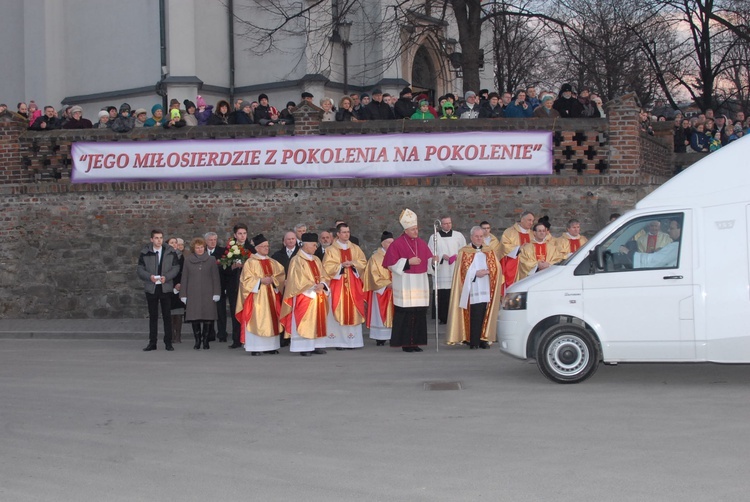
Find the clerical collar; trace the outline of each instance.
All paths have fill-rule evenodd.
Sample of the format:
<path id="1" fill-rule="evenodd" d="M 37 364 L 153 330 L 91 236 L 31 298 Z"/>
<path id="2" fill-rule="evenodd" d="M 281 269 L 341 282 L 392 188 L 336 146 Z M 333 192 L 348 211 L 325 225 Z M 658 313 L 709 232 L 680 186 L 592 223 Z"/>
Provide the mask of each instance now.
<path id="1" fill-rule="evenodd" d="M 258 254 L 260 253 L 254 253 L 256 254 L 252 255 L 258 259 L 264 260 L 269 258 L 267 257 L 269 256 L 265 256 Z"/>
<path id="2" fill-rule="evenodd" d="M 349 242 L 343 242 L 339 240 L 337 240 L 338 243 L 340 247 L 341 247 L 344 249 L 348 249 Z"/>
<path id="3" fill-rule="evenodd" d="M 452 235 L 452 230 L 446 231 L 448 232 L 443 232 L 442 230 L 438 230 L 439 234 L 442 237 L 451 237 Z"/>
<path id="4" fill-rule="evenodd" d="M 312 260 L 313 256 L 307 253 L 301 249 L 299 250 L 299 254 L 300 254 L 304 255 L 302 256 L 309 260 Z"/>
<path id="5" fill-rule="evenodd" d="M 573 236 L 567 232 L 565 232 L 565 236 L 566 235 L 568 239 L 572 240 L 576 240 L 580 239 L 580 234 L 577 236 Z"/>
<path id="6" fill-rule="evenodd" d="M 537 244 L 544 244 L 548 241 L 546 239 L 542 241 L 539 241 L 535 239 L 533 239 L 533 242 Z"/>
<path id="7" fill-rule="evenodd" d="M 472 243 L 473 244 L 471 244 L 473 248 L 477 250 L 481 250 L 482 248 L 482 246 L 477 246 Z"/>

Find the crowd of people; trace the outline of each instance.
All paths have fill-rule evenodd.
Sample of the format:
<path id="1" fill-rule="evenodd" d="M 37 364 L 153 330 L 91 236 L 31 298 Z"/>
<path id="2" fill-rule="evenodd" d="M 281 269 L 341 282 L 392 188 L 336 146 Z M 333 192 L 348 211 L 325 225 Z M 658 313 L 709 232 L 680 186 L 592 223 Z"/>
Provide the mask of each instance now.
<path id="1" fill-rule="evenodd" d="M 564 84 L 558 92 L 546 91 L 538 92 L 534 85 L 511 92 L 491 92 L 486 89 L 458 94 L 450 93 L 436 98 L 425 93 L 414 93 L 410 87 L 403 88 L 397 97 L 376 88 L 370 92 L 352 93 L 335 100 L 329 96 L 316 100 L 311 92 L 303 92 L 300 99 L 323 109 L 322 121 L 421 120 L 442 119 L 446 120 L 488 118 L 593 118 L 606 116 L 601 98 L 585 87 L 576 94 L 570 84 Z M 214 105 L 207 104 L 204 98 L 198 94 L 195 101 L 171 99 L 167 110 L 160 104 L 154 104 L 150 110 L 140 108 L 133 110 L 128 103 L 106 106 L 99 110 L 95 121 L 83 117 L 83 108 L 77 105 L 64 107 L 59 110 L 50 105 L 40 109 L 34 101 L 18 103 L 15 113 L 5 104 L 0 104 L 0 117 L 9 116 L 26 122 L 29 129 L 38 131 L 62 129 L 109 129 L 116 132 L 128 132 L 136 128 L 162 127 L 166 129 L 190 126 L 221 125 L 287 125 L 295 123 L 293 113 L 298 105 L 293 101 L 287 102 L 284 108 L 278 109 L 270 104 L 268 94 L 261 93 L 257 100 L 235 99 L 233 104 L 223 98 Z"/>
<path id="2" fill-rule="evenodd" d="M 731 117 L 726 114 L 716 115 L 713 109 L 708 109 L 704 112 L 689 118 L 685 117 L 681 112 L 677 112 L 674 117 L 674 153 L 710 153 L 750 133 L 750 118 L 746 118 L 744 111 L 738 111 Z M 651 128 L 650 123 L 651 117 L 645 111 L 641 111 L 641 127 L 648 132 Z M 666 121 L 664 114 L 657 117 L 657 121 Z"/>
<path id="3" fill-rule="evenodd" d="M 427 313 L 432 303 L 434 319 L 447 326 L 446 343 L 467 345 L 471 349 L 487 349 L 496 339 L 496 317 L 505 287 L 567 258 L 585 243 L 578 220 L 570 219 L 562 236 L 552 238 L 548 217 L 538 219 L 528 210 L 498 238 L 493 234 L 491 224 L 484 220 L 470 229 L 467 239 L 452 227 L 452 218 L 444 216 L 428 243 L 419 238 L 418 216 L 407 208 L 398 217 L 403 233 L 397 236 L 386 230 L 380 235 L 378 248 L 368 258 L 347 223 L 339 219 L 332 228 L 313 234 L 302 222 L 284 235 L 281 247 L 273 253 L 268 240 L 262 233 L 249 238 L 248 227 L 243 222 L 234 226 L 228 242 L 220 246 L 216 231 L 194 238 L 187 247 L 182 239 L 171 238 L 165 242 L 162 230 L 152 230 L 149 243 L 139 252 L 137 275 L 143 281 L 149 316 L 149 342 L 144 351 L 156 350 L 159 309 L 162 315 L 166 351 L 181 343 L 182 320 L 191 324 L 195 340 L 194 349 L 209 349 L 211 341 L 227 342 L 229 337 L 228 308 L 233 349 L 244 347 L 251 355 L 278 354 L 282 345 L 303 356 L 326 353 L 327 349 L 348 350 L 364 348 L 363 325 L 369 328 L 369 336 L 376 346 L 390 345 L 406 352 L 420 352 L 427 341 Z M 429 276 L 437 301 L 431 303 Z"/>

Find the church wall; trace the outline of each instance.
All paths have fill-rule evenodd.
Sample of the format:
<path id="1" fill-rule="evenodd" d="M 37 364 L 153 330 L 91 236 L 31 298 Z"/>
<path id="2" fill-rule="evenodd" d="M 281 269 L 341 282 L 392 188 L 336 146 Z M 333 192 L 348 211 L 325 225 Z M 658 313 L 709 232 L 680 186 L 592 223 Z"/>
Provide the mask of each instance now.
<path id="1" fill-rule="evenodd" d="M 318 112 L 306 107 L 299 112 L 297 129 L 250 126 L 207 127 L 165 131 L 147 130 L 119 136 L 107 131 L 56 131 L 45 133 L 26 131 L 17 122 L 0 122 L 0 317 L 101 318 L 146 317 L 140 282 L 134 274 L 139 250 L 148 240 L 150 228 L 161 228 L 167 235 L 189 239 L 212 229 L 225 241 L 233 224 L 247 222 L 251 235 L 263 232 L 278 250 L 284 231 L 303 221 L 315 232 L 332 226 L 336 218 L 346 218 L 368 254 L 375 250 L 382 230 L 400 233 L 397 218 L 404 206 L 412 209 L 420 216 L 422 238 L 430 236 L 432 220 L 450 214 L 457 230 L 465 232 L 484 219 L 491 223 L 496 234 L 514 222 L 524 209 L 550 216 L 556 236 L 572 216 L 581 220 L 584 233 L 590 237 L 607 222 L 610 212 L 624 212 L 668 178 L 669 143 L 623 137 L 638 109 L 632 95 L 609 104 L 610 119 L 562 121 L 496 120 L 412 122 L 320 123 Z M 445 131 L 549 129 L 555 133 L 555 173 L 547 176 L 442 177 L 389 179 L 285 180 L 244 180 L 217 182 L 157 182 L 93 184 L 71 184 L 69 152 L 72 141 L 138 141 L 199 139 L 299 134 L 380 134 L 386 142 L 388 134 Z M 633 140 L 632 151 L 625 155 L 625 142 Z"/>

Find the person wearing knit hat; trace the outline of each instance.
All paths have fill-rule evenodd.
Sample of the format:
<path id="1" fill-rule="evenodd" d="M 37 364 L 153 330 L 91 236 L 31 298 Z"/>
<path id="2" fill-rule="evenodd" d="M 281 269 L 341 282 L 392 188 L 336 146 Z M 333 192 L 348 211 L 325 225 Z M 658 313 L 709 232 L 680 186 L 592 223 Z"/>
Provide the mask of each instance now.
<path id="1" fill-rule="evenodd" d="M 480 107 L 476 99 L 476 93 L 472 91 L 467 91 L 465 94 L 465 103 L 459 106 L 456 112 L 456 116 L 461 119 L 475 119 L 479 118 L 480 114 Z"/>
<path id="2" fill-rule="evenodd" d="M 269 105 L 269 100 L 267 94 L 261 93 L 258 98 L 259 104 L 253 111 L 255 122 L 256 124 L 273 126 L 278 123 L 278 113 L 275 108 Z"/>
<path id="3" fill-rule="evenodd" d="M 135 117 L 131 115 L 131 106 L 127 103 L 121 103 L 120 110 L 118 115 L 115 119 L 110 121 L 110 127 L 114 132 L 123 133 L 130 132 L 135 126 Z"/>
<path id="4" fill-rule="evenodd" d="M 431 113 L 428 101 L 422 99 L 419 103 L 419 108 L 410 118 L 413 120 L 431 120 L 437 118 Z"/>
<path id="5" fill-rule="evenodd" d="M 162 127 L 166 121 L 164 115 L 163 108 L 161 104 L 155 104 L 151 109 L 152 116 L 144 122 L 144 127 Z"/>
<path id="6" fill-rule="evenodd" d="M 294 117 L 293 113 L 296 109 L 296 103 L 293 101 L 288 101 L 285 108 L 279 113 L 279 125 L 294 125 Z"/>
<path id="7" fill-rule="evenodd" d="M 196 98 L 196 105 L 197 109 L 195 113 L 196 118 L 199 126 L 208 125 L 209 122 L 213 113 L 213 105 L 207 105 L 205 99 L 199 94 Z"/>
<path id="8" fill-rule="evenodd" d="M 240 277 L 239 295 L 236 316 L 239 320 L 241 328 L 240 341 L 252 356 L 259 356 L 263 354 L 279 354 L 281 329 L 280 317 L 281 293 L 285 280 L 284 267 L 277 261 L 269 257 L 270 247 L 267 238 L 261 233 L 252 238 L 256 252 L 245 261 Z"/>
<path id="9" fill-rule="evenodd" d="M 391 331 L 393 323 L 393 315 L 394 311 L 391 272 L 383 266 L 383 261 L 388 248 L 394 240 L 392 232 L 384 231 L 380 238 L 381 245 L 371 256 L 365 269 L 363 279 L 364 290 L 366 294 L 367 310 L 366 325 L 369 329 L 369 338 L 377 341 L 376 346 L 383 346 L 391 337 Z"/>
<path id="10" fill-rule="evenodd" d="M 426 315 L 430 302 L 429 285 L 426 271 L 436 259 L 430 251 L 426 242 L 419 238 L 418 217 L 411 209 L 404 209 L 399 216 L 399 222 L 404 229 L 404 233 L 392 242 L 385 254 L 382 265 L 391 271 L 394 307 L 393 323 L 390 343 L 391 347 L 401 347 L 404 352 L 422 352 L 421 346 L 427 344 L 427 326 Z"/>
<path id="11" fill-rule="evenodd" d="M 285 329 L 285 337 L 291 339 L 290 352 L 298 353 L 302 356 L 309 356 L 313 354 L 325 354 L 329 305 L 328 297 L 330 290 L 328 284 L 330 280 L 321 261 L 315 254 L 318 244 L 318 235 L 314 233 L 305 233 L 301 236 L 302 246 L 291 259 L 284 288 L 284 296 L 281 309 L 281 322 Z"/>
<path id="12" fill-rule="evenodd" d="M 534 109 L 532 116 L 536 118 L 560 118 L 560 113 L 553 108 L 555 98 L 550 94 L 544 94 L 541 99 L 541 105 Z"/>
<path id="13" fill-rule="evenodd" d="M 561 87 L 558 97 L 554 103 L 553 108 L 558 111 L 562 118 L 578 118 L 582 116 L 583 112 L 583 106 L 577 98 L 573 94 L 573 89 L 571 84 L 565 82 Z"/>
<path id="14" fill-rule="evenodd" d="M 195 117 L 196 108 L 195 104 L 188 99 L 184 99 L 183 103 L 185 106 L 185 113 L 183 114 L 183 118 L 185 121 L 187 126 L 197 126 L 198 122 L 196 116 Z"/>
<path id="15" fill-rule="evenodd" d="M 399 97 L 394 106 L 395 119 L 410 119 L 417 110 L 417 107 L 412 100 L 412 91 L 408 86 L 400 92 Z"/>
<path id="16" fill-rule="evenodd" d="M 235 113 L 235 123 L 239 125 L 251 125 L 255 123 L 254 114 L 253 116 L 252 106 L 250 102 L 244 100 L 240 102 L 239 109 Z"/>
<path id="17" fill-rule="evenodd" d="M 142 128 L 148 118 L 147 114 L 148 114 L 147 110 L 143 108 L 138 108 L 134 113 L 134 119 L 135 117 L 134 126 L 136 128 Z"/>
<path id="18" fill-rule="evenodd" d="M 109 120 L 110 116 L 108 110 L 100 110 L 98 113 L 98 122 L 92 126 L 96 129 L 107 129 L 111 128 L 111 124 Z"/>

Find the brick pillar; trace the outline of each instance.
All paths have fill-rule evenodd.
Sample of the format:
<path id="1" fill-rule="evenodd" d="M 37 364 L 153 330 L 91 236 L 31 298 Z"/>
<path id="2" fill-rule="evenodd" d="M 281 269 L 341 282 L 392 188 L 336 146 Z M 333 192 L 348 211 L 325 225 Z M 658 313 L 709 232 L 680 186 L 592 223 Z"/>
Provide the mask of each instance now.
<path id="1" fill-rule="evenodd" d="M 295 122 L 294 125 L 294 134 L 299 136 L 304 135 L 320 135 L 320 124 L 322 117 L 324 111 L 320 108 L 304 101 L 299 104 L 293 114 Z"/>
<path id="2" fill-rule="evenodd" d="M 19 121 L 4 117 L 0 119 L 0 184 L 10 184 L 19 183 L 26 180 L 22 174 L 23 167 L 21 160 L 19 139 L 21 135 L 26 129 L 27 125 Z"/>
<path id="3" fill-rule="evenodd" d="M 633 92 L 611 101 L 606 104 L 609 129 L 609 139 L 610 151 L 609 156 L 610 174 L 617 175 L 636 175 L 640 170 L 641 150 L 639 116 L 639 105 Z"/>

